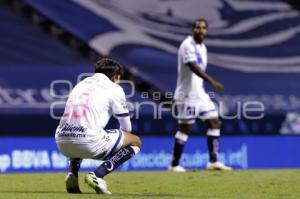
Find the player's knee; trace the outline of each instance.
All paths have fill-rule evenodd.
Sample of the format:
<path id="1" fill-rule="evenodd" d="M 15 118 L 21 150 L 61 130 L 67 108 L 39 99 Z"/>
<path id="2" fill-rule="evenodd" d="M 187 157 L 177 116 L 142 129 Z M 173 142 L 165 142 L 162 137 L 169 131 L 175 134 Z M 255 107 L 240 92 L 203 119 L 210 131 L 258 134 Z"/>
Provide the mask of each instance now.
<path id="1" fill-rule="evenodd" d="M 189 135 L 192 130 L 192 125 L 190 124 L 179 124 L 178 130 L 183 133 L 187 135 Z"/>
<path id="2" fill-rule="evenodd" d="M 134 136 L 134 138 L 132 144 L 133 146 L 137 146 L 137 147 L 141 148 L 142 144 L 142 142 L 140 138 L 138 136 Z"/>
<path id="3" fill-rule="evenodd" d="M 221 126 L 221 121 L 219 119 L 215 118 L 216 119 L 208 119 L 206 123 L 207 123 L 208 127 L 212 129 L 219 129 Z"/>
<path id="4" fill-rule="evenodd" d="M 141 139 L 137 136 L 131 133 L 124 131 L 124 139 L 122 147 L 123 145 L 123 147 L 128 146 L 135 146 L 139 148 L 141 148 L 142 144 Z"/>

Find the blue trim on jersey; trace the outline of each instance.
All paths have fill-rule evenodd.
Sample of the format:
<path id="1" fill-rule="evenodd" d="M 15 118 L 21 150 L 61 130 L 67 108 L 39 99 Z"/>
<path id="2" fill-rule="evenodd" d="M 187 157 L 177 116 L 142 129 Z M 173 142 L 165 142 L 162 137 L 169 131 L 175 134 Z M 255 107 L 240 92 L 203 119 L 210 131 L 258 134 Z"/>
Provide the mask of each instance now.
<path id="1" fill-rule="evenodd" d="M 199 65 L 202 61 L 201 55 L 198 51 L 196 46 L 195 43 L 192 43 L 192 44 L 194 47 L 197 60 L 197 62 Z"/>
<path id="2" fill-rule="evenodd" d="M 119 133 L 119 135 L 117 140 L 110 152 L 109 151 L 108 155 L 106 155 L 105 159 L 104 157 L 105 160 L 111 157 L 111 156 L 115 150 L 116 148 L 119 144 L 121 140 L 122 136 L 122 130 L 120 129 L 118 129 Z"/>
<path id="3" fill-rule="evenodd" d="M 216 109 L 213 109 L 199 113 L 199 116 L 202 116 L 210 112 L 216 111 Z"/>
<path id="4" fill-rule="evenodd" d="M 123 113 L 121 114 L 116 114 L 117 117 L 126 117 L 131 115 L 128 113 Z"/>

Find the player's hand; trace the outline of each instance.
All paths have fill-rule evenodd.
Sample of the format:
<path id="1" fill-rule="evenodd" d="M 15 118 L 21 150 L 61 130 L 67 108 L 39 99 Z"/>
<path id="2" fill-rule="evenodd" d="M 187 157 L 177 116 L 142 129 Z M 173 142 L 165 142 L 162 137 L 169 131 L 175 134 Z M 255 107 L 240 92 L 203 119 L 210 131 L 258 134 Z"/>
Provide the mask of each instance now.
<path id="1" fill-rule="evenodd" d="M 224 87 L 223 86 L 220 82 L 216 81 L 213 81 L 212 84 L 213 89 L 216 91 L 222 91 Z"/>

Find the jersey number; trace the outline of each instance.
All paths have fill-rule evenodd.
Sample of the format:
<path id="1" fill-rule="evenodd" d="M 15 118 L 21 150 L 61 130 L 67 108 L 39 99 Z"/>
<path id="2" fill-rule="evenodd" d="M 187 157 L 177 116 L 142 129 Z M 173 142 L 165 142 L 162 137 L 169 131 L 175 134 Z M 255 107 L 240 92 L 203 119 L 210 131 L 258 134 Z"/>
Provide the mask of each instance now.
<path id="1" fill-rule="evenodd" d="M 88 100 L 89 94 L 87 93 L 83 93 L 79 98 L 79 102 L 75 104 L 72 103 L 72 99 L 69 103 L 69 106 L 67 103 L 65 110 L 65 111 L 62 117 L 65 118 L 76 118 L 74 119 L 83 118 L 81 117 L 85 118 L 87 114 L 88 106 Z"/>
<path id="2" fill-rule="evenodd" d="M 188 115 L 195 115 L 196 114 L 195 107 L 188 106 L 186 109 L 187 116 Z"/>

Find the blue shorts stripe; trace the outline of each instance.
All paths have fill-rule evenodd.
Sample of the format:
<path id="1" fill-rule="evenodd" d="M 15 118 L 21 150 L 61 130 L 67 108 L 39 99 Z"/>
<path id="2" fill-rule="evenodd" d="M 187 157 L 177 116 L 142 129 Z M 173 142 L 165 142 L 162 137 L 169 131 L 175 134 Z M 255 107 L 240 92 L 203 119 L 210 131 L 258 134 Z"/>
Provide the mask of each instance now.
<path id="1" fill-rule="evenodd" d="M 213 109 L 199 113 L 199 116 L 202 116 L 210 112 L 216 111 L 216 109 Z"/>
<path id="2" fill-rule="evenodd" d="M 128 113 L 123 113 L 121 114 L 116 114 L 117 117 L 126 117 L 131 115 Z"/>

